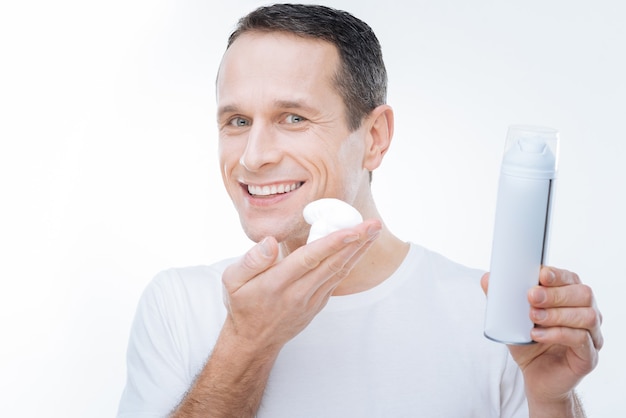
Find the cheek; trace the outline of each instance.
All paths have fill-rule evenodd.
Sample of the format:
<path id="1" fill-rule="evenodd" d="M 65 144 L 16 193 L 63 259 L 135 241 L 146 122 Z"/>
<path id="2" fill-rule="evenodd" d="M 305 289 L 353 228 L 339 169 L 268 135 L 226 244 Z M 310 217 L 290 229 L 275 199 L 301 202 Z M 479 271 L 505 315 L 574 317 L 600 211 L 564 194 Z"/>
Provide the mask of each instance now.
<path id="1" fill-rule="evenodd" d="M 356 135 L 350 135 L 343 141 L 338 153 L 337 152 L 338 161 L 341 167 L 349 172 L 353 172 L 355 173 L 360 172 L 363 167 L 364 145 L 360 136 Z"/>
<path id="2" fill-rule="evenodd" d="M 317 153 L 318 156 L 322 156 L 320 159 L 321 166 L 316 167 L 320 170 L 319 177 L 323 182 L 322 186 L 326 189 L 324 193 L 335 196 L 347 201 L 351 201 L 357 192 L 361 184 L 361 179 L 363 175 L 363 147 L 360 141 L 352 136 L 349 136 L 341 141 L 339 145 L 325 149 L 323 154 Z"/>
<path id="3" fill-rule="evenodd" d="M 238 162 L 238 155 L 236 149 L 232 146 L 223 146 L 221 143 L 218 149 L 218 162 L 223 184 L 228 194 L 232 196 L 231 189 L 233 186 L 232 182 L 236 180 L 233 174 Z"/>
<path id="4" fill-rule="evenodd" d="M 225 181 L 226 177 L 226 174 L 229 170 L 230 165 L 229 161 L 225 158 L 227 154 L 225 154 L 223 149 L 221 147 L 218 152 L 218 162 L 223 180 Z"/>
<path id="5" fill-rule="evenodd" d="M 239 148 L 237 141 L 220 140 L 218 148 L 218 158 L 220 166 L 221 171 L 223 176 L 231 172 L 238 163 L 241 154 Z"/>

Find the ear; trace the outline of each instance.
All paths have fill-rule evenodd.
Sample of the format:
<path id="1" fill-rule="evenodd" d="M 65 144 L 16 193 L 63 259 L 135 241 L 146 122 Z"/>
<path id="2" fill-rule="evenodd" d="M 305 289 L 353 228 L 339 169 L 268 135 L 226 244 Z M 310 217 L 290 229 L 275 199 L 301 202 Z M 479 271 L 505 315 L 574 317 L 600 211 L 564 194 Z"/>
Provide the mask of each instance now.
<path id="1" fill-rule="evenodd" d="M 389 148 L 393 136 L 394 124 L 394 118 L 393 109 L 388 105 L 384 104 L 377 107 L 368 115 L 365 121 L 368 131 L 366 134 L 368 139 L 366 152 L 364 156 L 363 167 L 368 170 L 372 171 L 379 167 L 382 162 L 383 157 Z"/>

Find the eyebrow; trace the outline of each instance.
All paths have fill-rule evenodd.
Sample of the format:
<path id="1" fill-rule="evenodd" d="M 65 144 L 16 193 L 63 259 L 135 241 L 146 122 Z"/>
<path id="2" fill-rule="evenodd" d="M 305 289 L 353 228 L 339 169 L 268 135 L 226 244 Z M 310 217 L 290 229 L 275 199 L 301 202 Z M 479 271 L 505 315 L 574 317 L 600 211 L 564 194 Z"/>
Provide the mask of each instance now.
<path id="1" fill-rule="evenodd" d="M 311 106 L 307 104 L 303 101 L 295 100 L 275 100 L 274 102 L 274 106 L 278 108 L 289 108 L 298 109 L 313 110 Z"/>
<path id="2" fill-rule="evenodd" d="M 274 108 L 283 109 L 300 109 L 312 112 L 316 111 L 313 107 L 300 100 L 276 100 L 272 103 Z M 217 115 L 221 118 L 224 114 L 233 113 L 238 113 L 241 111 L 239 107 L 235 105 L 224 105 L 218 109 Z"/>
<path id="3" fill-rule="evenodd" d="M 219 108 L 217 113 L 218 117 L 218 118 L 227 113 L 237 113 L 238 111 L 238 107 L 234 105 L 226 105 Z"/>

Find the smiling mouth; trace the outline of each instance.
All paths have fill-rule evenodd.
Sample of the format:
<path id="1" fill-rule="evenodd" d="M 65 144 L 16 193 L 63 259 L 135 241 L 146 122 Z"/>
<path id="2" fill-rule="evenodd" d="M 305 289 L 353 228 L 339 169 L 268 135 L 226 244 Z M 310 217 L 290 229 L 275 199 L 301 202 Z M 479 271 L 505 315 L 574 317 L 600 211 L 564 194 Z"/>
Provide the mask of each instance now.
<path id="1" fill-rule="evenodd" d="M 295 183 L 283 184 L 279 184 L 268 186 L 263 186 L 247 185 L 248 193 L 253 196 L 270 196 L 279 194 L 283 194 L 291 192 L 301 187 L 304 182 L 293 182 Z"/>

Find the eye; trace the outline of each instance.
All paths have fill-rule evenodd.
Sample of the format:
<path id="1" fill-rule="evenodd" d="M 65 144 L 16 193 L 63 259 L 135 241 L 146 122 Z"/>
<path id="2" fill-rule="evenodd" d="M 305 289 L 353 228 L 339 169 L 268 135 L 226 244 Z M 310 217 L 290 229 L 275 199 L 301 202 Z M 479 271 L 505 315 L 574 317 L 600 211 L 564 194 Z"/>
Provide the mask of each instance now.
<path id="1" fill-rule="evenodd" d="M 304 117 L 294 114 L 288 114 L 285 119 L 285 123 L 292 124 L 294 124 L 302 122 L 306 120 Z"/>
<path id="2" fill-rule="evenodd" d="M 250 125 L 250 121 L 247 119 L 240 117 L 233 117 L 229 122 L 230 125 L 237 127 L 243 127 L 248 126 Z"/>

